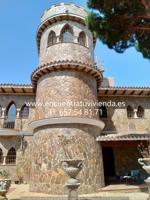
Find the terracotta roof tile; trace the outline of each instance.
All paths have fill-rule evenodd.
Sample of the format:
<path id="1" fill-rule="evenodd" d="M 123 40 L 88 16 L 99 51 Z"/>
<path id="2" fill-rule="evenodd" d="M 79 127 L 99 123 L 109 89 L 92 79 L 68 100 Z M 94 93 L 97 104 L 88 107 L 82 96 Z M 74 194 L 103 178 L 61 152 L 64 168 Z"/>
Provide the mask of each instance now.
<path id="1" fill-rule="evenodd" d="M 103 142 L 110 141 L 132 141 L 145 140 L 149 140 L 150 138 L 150 133 L 141 133 L 143 134 L 137 133 L 132 133 L 130 134 L 114 134 L 102 135 L 97 138 L 97 141 Z"/>

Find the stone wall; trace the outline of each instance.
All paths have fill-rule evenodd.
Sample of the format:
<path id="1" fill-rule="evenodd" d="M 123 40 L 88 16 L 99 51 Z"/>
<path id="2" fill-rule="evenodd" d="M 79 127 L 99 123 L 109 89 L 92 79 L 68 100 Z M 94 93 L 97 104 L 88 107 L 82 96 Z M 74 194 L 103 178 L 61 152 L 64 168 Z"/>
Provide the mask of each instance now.
<path id="1" fill-rule="evenodd" d="M 33 93 L 33 95 L 25 95 L 21 94 L 23 95 L 19 95 L 11 94 L 13 95 L 9 94 L 0 94 L 0 104 L 3 108 L 7 108 L 8 105 L 13 101 L 16 105 L 17 108 L 21 108 L 24 104 L 25 105 L 26 102 L 31 102 L 35 101 L 35 97 Z"/>
<path id="2" fill-rule="evenodd" d="M 0 128 L 3 128 L 4 122 L 4 118 L 6 117 L 6 113 L 7 109 L 11 102 L 14 102 L 16 106 L 17 112 L 17 114 L 15 124 L 15 130 L 27 130 L 28 128 L 28 123 L 33 120 L 34 116 L 34 113 L 35 107 L 29 106 L 29 117 L 26 119 L 20 119 L 19 113 L 23 105 L 24 107 L 25 103 L 35 102 L 35 96 L 33 95 L 15 95 L 3 94 L 5 95 L 0 95 L 0 104 L 2 107 L 4 111 L 4 116 L 1 116 L 0 119 Z"/>
<path id="3" fill-rule="evenodd" d="M 16 149 L 16 152 L 20 147 L 21 142 L 19 137 L 15 136 L 6 136 L 4 137 L 0 137 L 0 148 L 1 148 L 3 152 L 3 156 L 7 156 L 8 150 L 13 147 Z"/>
<path id="4" fill-rule="evenodd" d="M 114 96 L 110 97 L 109 96 L 107 97 L 99 97 L 99 102 L 113 102 L 117 103 L 119 102 L 123 102 L 125 103 L 125 107 L 109 107 L 107 108 L 108 118 L 102 119 L 105 123 L 105 128 L 103 129 L 107 132 L 108 131 L 115 131 L 119 133 L 124 133 L 130 132 L 134 133 L 135 132 L 146 132 L 150 131 L 150 103 L 149 98 L 145 97 L 112 97 Z M 128 118 L 127 115 L 127 106 L 130 105 L 134 108 L 132 109 L 138 109 L 138 106 L 141 105 L 145 110 L 145 116 L 142 118 Z"/>
<path id="5" fill-rule="evenodd" d="M 46 10 L 41 18 L 41 22 L 43 22 L 49 18 L 54 16 L 59 15 L 66 12 L 67 9 L 68 13 L 73 14 L 71 15 L 76 15 L 82 18 L 86 18 L 84 17 L 86 16 L 88 12 L 82 7 L 78 6 L 74 4 L 66 4 L 62 3 L 60 4 L 54 5 L 50 8 Z"/>
<path id="6" fill-rule="evenodd" d="M 11 137 L 6 136 L 4 137 L 0 137 L 0 149 L 2 150 L 3 154 L 3 158 L 6 159 L 7 154 L 10 148 L 11 149 L 13 146 L 13 149 L 14 147 L 17 153 L 19 149 L 21 144 L 20 138 L 18 137 L 11 136 Z M 16 164 L 9 164 L 4 163 L 0 164 L 0 170 L 6 170 L 9 174 L 13 182 L 14 181 L 19 179 L 17 177 Z"/>
<path id="7" fill-rule="evenodd" d="M 47 105 L 46 103 L 52 102 L 61 103 L 75 102 L 80 103 L 88 103 L 93 103 L 97 101 L 97 97 L 96 80 L 91 76 L 85 73 L 81 72 L 64 70 L 65 71 L 61 71 L 53 72 L 42 77 L 40 79 L 38 82 L 37 90 L 36 101 L 40 103 L 36 108 L 36 119 L 41 119 L 51 117 L 75 116 L 77 117 L 96 118 L 98 119 L 98 116 L 97 107 L 92 105 L 93 106 L 82 106 L 78 105 L 72 106 L 73 105 L 67 106 L 55 106 Z"/>
<path id="8" fill-rule="evenodd" d="M 17 170 L 18 170 L 15 163 L 13 164 L 9 164 L 4 162 L 4 160 L 6 157 L 8 153 L 9 149 L 13 148 L 11 147 L 15 148 L 17 155 L 16 154 L 17 159 L 17 163 L 19 159 L 22 159 L 22 157 L 18 156 L 21 154 L 19 154 L 21 146 L 21 142 L 20 131 L 22 130 L 26 132 L 26 133 L 31 132 L 28 125 L 31 121 L 33 121 L 35 116 L 34 115 L 35 108 L 33 107 L 29 107 L 29 115 L 27 119 L 22 119 L 19 117 L 19 113 L 22 107 L 23 106 L 24 106 L 26 102 L 35 102 L 35 96 L 19 95 L 15 95 L 3 94 L 5 95 L 0 95 L 0 104 L 5 112 L 3 116 L 0 117 L 0 134 L 1 132 L 0 139 L 0 149 L 2 150 L 3 154 L 4 157 L 3 162 L 0 166 L 0 169 L 8 171 L 10 174 L 11 178 L 13 181 L 18 180 L 17 174 Z M 17 112 L 16 120 L 15 121 L 15 125 L 14 129 L 5 129 L 3 128 L 4 124 L 4 119 L 6 115 L 6 112 L 7 108 L 11 102 L 14 102 L 16 106 Z M 15 136 L 11 135 L 12 133 L 16 134 Z M 6 133 L 7 135 L 7 136 L 5 135 Z"/>
<path id="9" fill-rule="evenodd" d="M 17 170 L 16 165 L 8 165 L 10 166 L 6 165 L 8 166 L 4 165 L 0 165 L 0 170 L 4 170 L 7 171 L 12 181 L 13 182 L 18 181 L 17 172 Z"/>
<path id="10" fill-rule="evenodd" d="M 99 188 L 104 186 L 104 181 L 103 166 L 101 148 L 98 143 L 95 142 L 96 138 L 95 135 L 99 135 L 99 129 L 91 126 L 81 125 L 69 125 L 57 125 L 49 126 L 38 128 L 35 132 L 32 145 L 29 153 L 32 160 L 32 167 L 30 173 L 30 191 L 37 192 L 41 192 L 53 194 L 62 194 L 66 193 L 66 189 L 64 187 L 67 177 L 64 173 L 62 169 L 60 161 L 67 158 L 78 159 L 84 159 L 84 166 L 82 171 L 79 176 L 81 183 L 80 193 L 90 193 L 98 191 Z"/>
<path id="11" fill-rule="evenodd" d="M 46 29 L 43 33 L 41 39 L 40 47 L 39 64 L 40 66 L 44 64 L 46 64 L 50 62 L 67 60 L 85 63 L 89 64 L 93 64 L 94 60 L 93 47 L 93 38 L 92 34 L 87 28 L 87 27 L 80 24 L 76 22 L 65 20 L 61 21 L 53 24 Z M 72 27 L 73 31 L 73 42 L 71 43 L 61 43 L 59 40 L 62 28 L 67 24 L 68 24 Z M 49 34 L 52 30 L 55 32 L 57 37 L 57 44 L 48 47 L 48 38 Z M 79 45 L 78 42 L 78 38 L 81 31 L 83 30 L 86 35 L 86 46 Z"/>
<path id="12" fill-rule="evenodd" d="M 64 44 L 59 43 L 57 44 L 56 44 L 47 48 L 46 52 L 43 51 L 41 54 L 40 63 L 40 65 L 46 64 L 51 62 L 66 61 L 81 62 L 87 64 L 93 65 L 94 60 L 93 56 L 87 47 L 85 47 L 75 43 L 62 43 Z M 70 50 L 71 51 L 75 52 L 72 54 L 70 54 Z M 92 61 L 91 59 L 92 56 Z M 59 48 L 59 52 L 58 50 Z"/>
<path id="13" fill-rule="evenodd" d="M 27 182 L 28 184 L 30 181 L 31 170 L 32 160 L 34 156 L 32 150 L 33 152 L 33 137 L 27 136 L 24 138 L 24 143 L 25 145 L 23 150 L 19 149 L 17 153 L 17 160 L 16 162 L 17 168 L 21 170 L 23 177 L 23 181 Z"/>

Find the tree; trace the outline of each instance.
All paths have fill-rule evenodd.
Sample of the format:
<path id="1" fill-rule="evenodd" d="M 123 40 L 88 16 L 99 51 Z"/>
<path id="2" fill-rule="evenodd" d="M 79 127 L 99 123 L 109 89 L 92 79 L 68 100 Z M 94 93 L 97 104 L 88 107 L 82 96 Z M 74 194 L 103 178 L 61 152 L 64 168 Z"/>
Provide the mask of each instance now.
<path id="1" fill-rule="evenodd" d="M 122 53 L 128 48 L 133 46 L 142 53 L 144 57 L 150 59 L 150 0 L 88 0 L 88 8 L 92 9 L 90 13 L 87 18 L 87 24 L 90 30 L 94 32 L 99 39 L 110 48 L 115 50 L 120 53 Z"/>

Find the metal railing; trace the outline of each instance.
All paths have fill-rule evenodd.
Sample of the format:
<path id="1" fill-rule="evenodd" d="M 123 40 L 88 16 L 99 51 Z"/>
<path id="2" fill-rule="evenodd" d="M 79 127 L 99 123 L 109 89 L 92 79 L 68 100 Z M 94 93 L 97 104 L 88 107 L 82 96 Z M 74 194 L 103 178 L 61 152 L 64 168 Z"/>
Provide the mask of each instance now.
<path id="1" fill-rule="evenodd" d="M 0 156 L 0 165 L 5 165 L 3 166 L 8 165 L 16 165 L 16 155 L 9 155 L 5 156 Z"/>
<path id="2" fill-rule="evenodd" d="M 10 155 L 6 156 L 6 165 L 11 165 L 14 164 L 12 165 L 16 164 L 16 155 Z"/>
<path id="3" fill-rule="evenodd" d="M 14 129 L 15 125 L 15 122 L 9 122 L 5 121 L 3 127 L 4 128 L 10 129 Z"/>
<path id="4" fill-rule="evenodd" d="M 3 164 L 3 160 L 4 160 L 2 155 L 1 157 L 0 155 L 0 164 Z"/>

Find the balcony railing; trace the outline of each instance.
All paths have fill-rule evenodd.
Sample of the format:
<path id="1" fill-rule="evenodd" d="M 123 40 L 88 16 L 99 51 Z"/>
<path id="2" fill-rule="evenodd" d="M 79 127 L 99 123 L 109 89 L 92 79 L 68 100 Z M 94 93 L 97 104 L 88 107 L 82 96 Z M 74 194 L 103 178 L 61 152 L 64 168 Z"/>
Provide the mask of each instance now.
<path id="1" fill-rule="evenodd" d="M 9 122 L 5 121 L 4 124 L 3 128 L 12 129 L 14 129 L 15 125 L 15 122 Z"/>
<path id="2" fill-rule="evenodd" d="M 0 156 L 0 165 L 15 165 L 16 163 L 16 155 L 9 155 L 5 156 Z"/>
<path id="3" fill-rule="evenodd" d="M 0 164 L 3 164 L 3 160 L 4 160 L 2 155 L 1 157 L 0 155 Z"/>
<path id="4" fill-rule="evenodd" d="M 16 155 L 8 155 L 6 158 L 6 165 L 11 165 L 14 164 L 12 165 L 16 164 Z"/>

